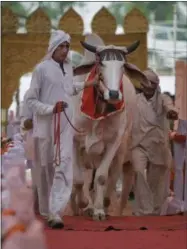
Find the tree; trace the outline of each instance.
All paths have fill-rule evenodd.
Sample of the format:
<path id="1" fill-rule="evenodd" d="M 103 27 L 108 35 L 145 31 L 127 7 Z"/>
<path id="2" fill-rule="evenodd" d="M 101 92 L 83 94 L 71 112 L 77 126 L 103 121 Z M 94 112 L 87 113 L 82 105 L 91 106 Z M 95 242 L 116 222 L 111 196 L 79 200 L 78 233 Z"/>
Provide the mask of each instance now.
<path id="1" fill-rule="evenodd" d="M 116 18 L 118 24 L 123 25 L 124 16 L 125 16 L 127 12 L 129 12 L 132 8 L 136 7 L 137 8 L 146 16 L 149 21 L 151 17 L 151 13 L 155 12 L 155 20 L 158 21 L 169 21 L 173 19 L 173 6 L 175 2 L 157 2 L 153 1 L 151 2 L 113 2 L 109 5 L 109 9 L 111 12 Z"/>
<path id="2" fill-rule="evenodd" d="M 1 2 L 1 6 L 3 7 L 7 7 L 11 9 L 15 14 L 21 17 L 27 17 L 29 13 L 28 12 L 26 8 L 25 8 L 21 2 L 14 2 L 8 1 L 10 2 Z"/>

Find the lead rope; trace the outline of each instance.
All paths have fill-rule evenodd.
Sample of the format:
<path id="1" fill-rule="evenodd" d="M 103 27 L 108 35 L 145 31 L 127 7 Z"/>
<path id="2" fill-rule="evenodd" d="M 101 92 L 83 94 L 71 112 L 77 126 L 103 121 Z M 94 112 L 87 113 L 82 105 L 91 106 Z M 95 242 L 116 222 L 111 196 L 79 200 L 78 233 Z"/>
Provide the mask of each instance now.
<path id="1" fill-rule="evenodd" d="M 59 166 L 61 162 L 60 149 L 60 136 L 61 132 L 60 130 L 61 114 L 61 108 L 60 103 L 57 103 L 56 108 L 57 106 L 57 113 L 54 114 L 54 145 L 56 145 L 55 150 L 55 155 L 54 162 L 55 166 Z M 63 111 L 66 118 L 71 127 L 77 132 L 83 135 L 84 133 L 76 128 L 72 123 L 69 118 L 65 110 L 65 108 Z"/>

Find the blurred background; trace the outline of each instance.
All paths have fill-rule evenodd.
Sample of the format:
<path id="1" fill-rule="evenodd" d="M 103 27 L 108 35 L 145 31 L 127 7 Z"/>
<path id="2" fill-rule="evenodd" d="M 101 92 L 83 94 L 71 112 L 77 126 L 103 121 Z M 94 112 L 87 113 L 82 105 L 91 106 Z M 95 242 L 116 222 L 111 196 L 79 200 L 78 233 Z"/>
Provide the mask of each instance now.
<path id="1" fill-rule="evenodd" d="M 70 7 L 73 7 L 84 20 L 84 33 L 88 33 L 91 32 L 91 28 L 90 24 L 93 17 L 104 5 L 112 15 L 116 18 L 117 24 L 116 34 L 124 33 L 122 26 L 123 24 L 124 16 L 134 7 L 138 7 L 149 21 L 149 31 L 147 36 L 148 54 L 148 66 L 154 69 L 159 74 L 161 83 L 161 90 L 164 92 L 168 91 L 171 95 L 175 95 L 175 60 L 182 60 L 187 61 L 187 2 L 164 2 L 166 1 L 158 2 L 151 1 L 149 2 L 93 2 L 89 1 L 85 2 L 41 2 L 26 2 L 22 1 L 14 2 L 8 1 L 10 2 L 1 2 L 1 5 L 9 7 L 19 18 L 19 28 L 18 32 L 21 33 L 27 32 L 24 27 L 27 19 L 38 7 L 42 8 L 51 20 L 53 29 L 56 29 L 59 19 Z M 15 93 L 13 97 L 12 103 L 9 109 L 16 113 L 16 108 L 19 107 L 19 104 L 23 99 L 24 94 L 29 87 L 32 74 L 32 72 L 20 77 L 20 87 Z M 80 61 L 82 55 L 71 50 L 71 57 L 74 65 L 77 65 Z"/>

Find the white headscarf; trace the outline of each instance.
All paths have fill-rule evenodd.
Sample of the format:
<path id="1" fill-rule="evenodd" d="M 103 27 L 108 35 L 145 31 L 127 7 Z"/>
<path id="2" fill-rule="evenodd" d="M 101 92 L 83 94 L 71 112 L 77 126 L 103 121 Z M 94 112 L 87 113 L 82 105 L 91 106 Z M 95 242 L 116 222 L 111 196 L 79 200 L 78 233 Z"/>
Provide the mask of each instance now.
<path id="1" fill-rule="evenodd" d="M 52 59 L 51 58 L 53 54 L 56 49 L 61 43 L 66 42 L 70 43 L 71 39 L 70 35 L 61 30 L 55 30 L 57 31 L 53 31 L 50 38 L 49 42 L 48 49 L 47 53 L 43 59 L 43 61 L 46 60 Z"/>

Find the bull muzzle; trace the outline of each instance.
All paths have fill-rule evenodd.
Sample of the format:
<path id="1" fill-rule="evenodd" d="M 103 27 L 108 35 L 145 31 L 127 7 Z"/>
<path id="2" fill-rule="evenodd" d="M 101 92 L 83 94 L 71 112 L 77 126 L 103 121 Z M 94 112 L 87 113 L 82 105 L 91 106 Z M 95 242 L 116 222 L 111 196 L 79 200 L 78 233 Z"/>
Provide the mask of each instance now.
<path id="1" fill-rule="evenodd" d="M 110 90 L 109 92 L 109 96 L 111 100 L 118 100 L 119 98 L 119 92 L 114 90 Z"/>
<path id="2" fill-rule="evenodd" d="M 112 90 L 105 90 L 104 93 L 104 99 L 109 102 L 112 103 L 116 103 L 122 100 L 122 93 L 120 91 Z"/>

